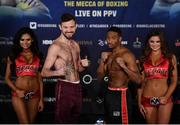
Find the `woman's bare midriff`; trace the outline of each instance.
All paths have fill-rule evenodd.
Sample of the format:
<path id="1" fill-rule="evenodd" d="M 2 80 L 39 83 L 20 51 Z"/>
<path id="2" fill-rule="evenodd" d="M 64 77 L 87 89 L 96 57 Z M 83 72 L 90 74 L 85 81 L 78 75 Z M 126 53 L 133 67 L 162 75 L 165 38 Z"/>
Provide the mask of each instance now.
<path id="1" fill-rule="evenodd" d="M 39 84 L 38 77 L 30 76 L 21 76 L 17 78 L 15 84 L 17 88 L 27 91 L 34 91 L 39 90 L 40 85 Z"/>
<path id="2" fill-rule="evenodd" d="M 146 84 L 143 90 L 143 96 L 148 97 L 157 96 L 155 97 L 160 97 L 165 95 L 168 89 L 167 79 L 149 79 L 151 80 L 146 80 L 148 81 L 144 84 Z"/>

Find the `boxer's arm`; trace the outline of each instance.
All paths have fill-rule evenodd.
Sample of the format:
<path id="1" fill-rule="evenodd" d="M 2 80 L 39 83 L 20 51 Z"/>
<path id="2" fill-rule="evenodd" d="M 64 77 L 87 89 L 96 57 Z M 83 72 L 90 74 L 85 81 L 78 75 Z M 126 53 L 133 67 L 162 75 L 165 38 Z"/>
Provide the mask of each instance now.
<path id="1" fill-rule="evenodd" d="M 126 52 L 123 56 L 124 65 L 122 66 L 121 66 L 128 75 L 130 80 L 131 80 L 137 83 L 138 84 L 140 84 L 142 79 L 141 80 L 141 75 L 140 74 L 137 66 L 135 57 L 134 56 L 131 52 Z"/>
<path id="2" fill-rule="evenodd" d="M 99 65 L 97 71 L 97 76 L 99 80 L 100 78 L 100 80 L 104 78 L 105 75 L 107 70 L 107 65 L 105 61 L 101 59 L 100 58 Z"/>
<path id="3" fill-rule="evenodd" d="M 51 68 L 54 64 L 58 56 L 58 53 L 60 53 L 60 49 L 59 49 L 58 45 L 53 44 L 49 47 L 47 56 L 42 70 L 41 75 L 44 77 L 59 76 L 60 76 L 64 75 L 65 71 L 66 70 L 62 68 L 62 69 L 51 70 Z"/>

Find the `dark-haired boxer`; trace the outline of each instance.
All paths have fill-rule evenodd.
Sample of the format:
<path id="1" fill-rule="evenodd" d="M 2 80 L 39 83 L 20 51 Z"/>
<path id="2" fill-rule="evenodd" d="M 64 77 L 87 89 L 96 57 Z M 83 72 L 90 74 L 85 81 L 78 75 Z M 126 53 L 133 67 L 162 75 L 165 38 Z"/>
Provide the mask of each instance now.
<path id="1" fill-rule="evenodd" d="M 112 52 L 102 52 L 99 66 L 97 70 L 98 78 L 101 79 L 107 74 L 109 79 L 108 88 L 104 98 L 105 98 L 105 103 L 104 101 L 105 107 L 105 122 L 108 124 L 125 124 L 132 123 L 131 112 L 132 114 L 132 103 L 130 91 L 128 89 L 128 84 L 129 80 L 131 80 L 139 84 L 141 81 L 140 74 L 137 67 L 135 58 L 133 54 L 126 48 L 121 45 L 122 36 L 121 35 L 121 30 L 116 27 L 112 27 L 108 29 L 107 33 L 106 38 L 108 45 L 108 47 L 112 49 Z"/>
<path id="2" fill-rule="evenodd" d="M 56 99 L 55 118 L 55 122 L 58 123 L 62 123 L 77 124 L 81 112 L 82 104 L 82 94 L 80 81 L 79 76 L 79 72 L 83 71 L 89 65 L 88 60 L 87 58 L 81 60 L 80 55 L 80 48 L 79 46 L 72 38 L 76 30 L 77 26 L 76 20 L 74 16 L 68 13 L 66 13 L 61 16 L 61 21 L 59 27 L 61 31 L 61 33 L 59 37 L 55 40 L 54 40 L 53 44 L 49 47 L 46 59 L 41 74 L 45 77 L 49 77 L 54 76 L 58 78 L 58 82 L 56 85 L 56 91 L 55 95 Z"/>

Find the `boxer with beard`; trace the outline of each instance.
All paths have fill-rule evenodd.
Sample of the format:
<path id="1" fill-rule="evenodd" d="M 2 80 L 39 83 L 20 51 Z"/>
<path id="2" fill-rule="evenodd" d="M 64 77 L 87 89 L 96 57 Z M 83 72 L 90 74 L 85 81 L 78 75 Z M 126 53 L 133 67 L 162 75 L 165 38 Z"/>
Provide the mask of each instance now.
<path id="1" fill-rule="evenodd" d="M 76 30 L 77 26 L 76 20 L 74 16 L 68 13 L 66 13 L 61 16 L 61 21 L 59 27 L 61 31 L 61 33 L 59 37 L 55 40 L 54 40 L 53 44 L 49 47 L 46 59 L 41 74 L 45 77 L 50 77 L 54 76 L 57 77 L 58 81 L 56 85 L 55 95 L 56 99 L 55 116 L 55 123 L 69 123 L 73 124 L 78 123 L 78 120 L 81 112 L 82 104 L 82 94 L 80 81 L 79 76 L 79 72 L 83 71 L 89 65 L 87 57 L 86 58 L 81 60 L 80 55 L 80 48 L 79 46 L 72 38 Z M 52 70 L 52 66 L 54 69 L 56 70 Z"/>

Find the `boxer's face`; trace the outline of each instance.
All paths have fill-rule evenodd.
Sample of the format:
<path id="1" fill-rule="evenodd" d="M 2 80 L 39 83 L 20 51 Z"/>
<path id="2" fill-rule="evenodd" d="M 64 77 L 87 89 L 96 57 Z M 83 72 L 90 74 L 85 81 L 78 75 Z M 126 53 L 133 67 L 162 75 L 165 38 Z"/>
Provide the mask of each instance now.
<path id="1" fill-rule="evenodd" d="M 114 48 L 120 45 L 121 39 L 121 38 L 118 33 L 113 31 L 109 31 L 107 34 L 107 37 L 106 38 L 109 48 Z"/>
<path id="2" fill-rule="evenodd" d="M 74 20 L 69 20 L 71 21 L 63 22 L 61 23 L 60 28 L 62 33 L 67 39 L 71 39 L 74 34 L 76 30 L 77 26 Z"/>

